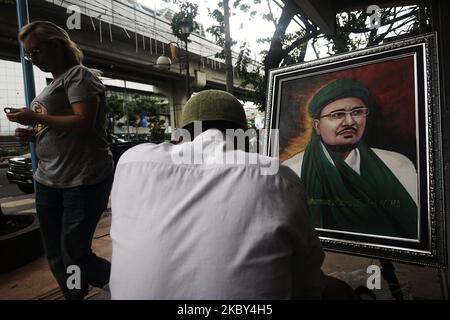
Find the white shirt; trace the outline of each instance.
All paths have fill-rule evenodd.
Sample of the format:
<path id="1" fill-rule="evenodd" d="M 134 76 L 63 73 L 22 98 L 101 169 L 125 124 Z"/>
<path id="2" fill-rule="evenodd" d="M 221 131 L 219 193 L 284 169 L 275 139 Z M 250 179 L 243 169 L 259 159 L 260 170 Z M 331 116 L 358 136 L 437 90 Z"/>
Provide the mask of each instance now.
<path id="1" fill-rule="evenodd" d="M 262 162 L 277 165 L 278 159 L 258 156 L 240 151 L 229 150 L 230 142 L 217 130 L 208 130 L 191 142 L 175 145 L 167 144 L 142 144 L 131 149 L 122 156 L 116 170 L 112 193 L 112 220 L 111 235 L 113 242 L 112 266 L 110 284 L 112 299 L 265 299 L 320 298 L 324 283 L 324 277 L 320 269 L 324 256 L 321 244 L 315 231 L 310 225 L 305 193 L 297 175 L 285 166 L 281 166 L 277 174 L 261 175 Z M 203 162 L 195 164 L 174 164 L 173 154 L 190 153 Z M 261 161 L 257 164 L 220 164 L 221 159 L 228 155 Z"/>
<path id="2" fill-rule="evenodd" d="M 416 204 L 418 204 L 417 191 L 417 174 L 413 163 L 405 156 L 399 153 L 375 148 L 370 148 L 386 165 L 400 182 L 410 195 Z M 356 172 L 360 175 L 360 155 L 359 151 L 356 147 L 350 153 L 344 161 Z M 283 164 L 289 167 L 301 176 L 301 169 L 304 155 L 303 151 L 293 157 L 283 162 Z M 334 163 L 323 144 L 322 145 L 325 155 L 330 162 L 334 165 Z"/>

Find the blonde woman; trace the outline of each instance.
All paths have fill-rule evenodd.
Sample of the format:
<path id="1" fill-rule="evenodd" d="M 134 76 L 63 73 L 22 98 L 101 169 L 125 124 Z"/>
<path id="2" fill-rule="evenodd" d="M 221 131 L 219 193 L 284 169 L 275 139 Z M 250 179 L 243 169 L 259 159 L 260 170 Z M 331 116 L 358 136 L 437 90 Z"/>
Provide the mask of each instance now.
<path id="1" fill-rule="evenodd" d="M 91 249 L 91 243 L 96 226 L 107 205 L 112 182 L 113 162 L 104 126 L 105 120 L 105 89 L 96 72 L 82 65 L 82 53 L 65 30 L 48 21 L 35 21 L 24 26 L 17 37 L 23 43 L 26 53 L 26 58 L 43 71 L 53 74 L 53 81 L 32 101 L 31 108 L 13 109 L 7 115 L 9 120 L 25 125 L 32 125 L 33 129 L 16 128 L 15 137 L 24 144 L 34 138 L 39 164 L 34 176 L 36 183 L 36 207 L 41 227 L 43 242 L 50 267 L 66 299 L 82 299 L 88 292 L 88 284 L 99 287 L 105 286 L 109 281 L 110 263 L 94 254 Z M 81 288 L 68 288 L 67 283 L 77 284 L 67 280 L 75 268 L 68 266 L 78 266 L 81 271 Z"/>

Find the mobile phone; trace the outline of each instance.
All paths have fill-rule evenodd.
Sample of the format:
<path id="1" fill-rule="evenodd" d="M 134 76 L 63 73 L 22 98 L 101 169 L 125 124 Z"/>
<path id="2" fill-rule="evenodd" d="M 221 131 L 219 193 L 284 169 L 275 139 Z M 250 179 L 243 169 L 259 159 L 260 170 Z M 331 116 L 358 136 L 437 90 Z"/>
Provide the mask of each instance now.
<path id="1" fill-rule="evenodd" d="M 11 107 L 5 107 L 4 110 L 5 113 L 10 113 L 12 109 Z"/>

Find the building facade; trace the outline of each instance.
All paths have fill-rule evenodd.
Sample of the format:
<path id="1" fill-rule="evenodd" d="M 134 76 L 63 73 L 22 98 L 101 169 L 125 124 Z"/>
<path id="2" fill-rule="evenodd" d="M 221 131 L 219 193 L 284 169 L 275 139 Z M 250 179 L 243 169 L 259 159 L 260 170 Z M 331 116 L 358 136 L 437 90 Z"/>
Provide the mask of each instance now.
<path id="1" fill-rule="evenodd" d="M 20 108 L 25 106 L 25 98 L 23 78 L 22 68 L 21 63 L 4 60 L 0 60 L 0 105 L 2 109 L 0 113 L 0 136 L 10 136 L 14 135 L 14 132 L 17 127 L 24 127 L 16 123 L 9 121 L 3 111 L 4 107 Z M 34 75 L 36 92 L 40 92 L 46 85 L 48 81 L 52 78 L 51 74 L 42 72 L 36 67 L 34 67 Z"/>

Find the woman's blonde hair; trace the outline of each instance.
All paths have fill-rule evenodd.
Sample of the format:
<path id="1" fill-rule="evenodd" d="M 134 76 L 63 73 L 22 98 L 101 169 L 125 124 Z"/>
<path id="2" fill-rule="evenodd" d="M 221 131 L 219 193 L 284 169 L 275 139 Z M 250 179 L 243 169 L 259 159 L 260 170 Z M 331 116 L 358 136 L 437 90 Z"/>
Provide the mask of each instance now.
<path id="1" fill-rule="evenodd" d="M 32 35 L 38 39 L 44 41 L 55 40 L 59 40 L 62 45 L 63 45 L 66 57 L 71 63 L 76 64 L 82 65 L 83 57 L 84 57 L 82 51 L 80 50 L 75 42 L 71 40 L 69 35 L 64 29 L 49 21 L 34 21 L 23 26 L 18 35 L 18 41 L 23 42 L 28 36 Z M 101 71 L 96 69 L 89 69 L 93 74 L 97 76 L 101 75 Z"/>

